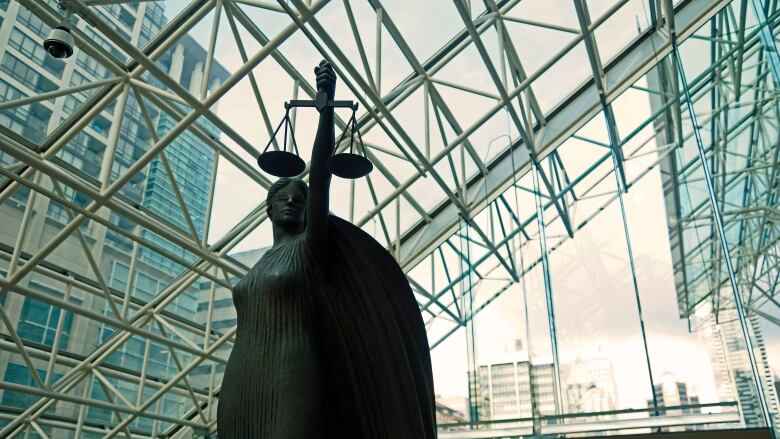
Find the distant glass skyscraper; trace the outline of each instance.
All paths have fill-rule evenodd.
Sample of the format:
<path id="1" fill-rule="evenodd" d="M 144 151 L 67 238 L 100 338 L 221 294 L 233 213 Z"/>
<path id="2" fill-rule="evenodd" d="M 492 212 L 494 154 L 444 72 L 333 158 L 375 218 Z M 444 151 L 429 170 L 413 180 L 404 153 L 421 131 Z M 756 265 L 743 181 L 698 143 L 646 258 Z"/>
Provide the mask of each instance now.
<path id="1" fill-rule="evenodd" d="M 177 181 L 196 233 L 202 237 L 205 232 L 208 208 L 210 202 L 216 168 L 216 152 L 190 131 L 184 131 L 173 140 L 165 149 L 165 155 Z M 151 162 L 142 205 L 185 230 L 190 230 L 187 220 L 179 204 L 172 185 L 161 158 L 157 157 Z M 203 76 L 203 62 L 207 55 L 206 51 L 192 39 L 186 37 L 175 49 L 170 59 L 168 67 L 169 74 L 172 78 L 185 86 L 189 86 L 190 92 L 197 96 Z M 144 231 L 145 237 L 187 261 L 194 261 L 194 256 L 184 251 L 179 247 L 157 236 L 152 236 L 151 232 Z M 164 112 L 159 114 L 158 136 L 163 137 L 176 125 L 176 121 Z M 141 256 L 156 264 L 161 264 L 171 269 L 177 269 L 172 261 L 150 251 L 144 251 Z M 228 77 L 228 73 L 219 65 L 213 65 L 212 70 L 211 89 Z M 220 132 L 213 124 L 202 119 L 200 123 L 207 135 L 215 139 L 219 137 Z M 217 110 L 212 106 L 212 112 Z"/>
<path id="2" fill-rule="evenodd" d="M 70 58 L 60 61 L 49 56 L 40 44 L 51 28 L 18 3 L 0 0 L 0 102 L 89 83 L 113 76 L 109 70 L 77 48 Z M 133 176 L 119 194 L 169 224 L 191 234 L 170 179 L 176 181 L 198 238 L 204 239 L 215 178 L 217 155 L 202 139 L 186 130 L 164 149 L 173 175 L 168 175 L 159 156 L 144 171 Z M 82 173 L 85 179 L 97 179 L 106 168 L 111 183 L 127 171 L 151 146 L 154 138 L 142 114 L 136 95 L 131 91 L 123 117 L 115 100 L 57 153 L 56 164 Z M 50 369 L 45 359 L 60 333 L 57 347 L 68 358 L 81 359 L 114 334 L 114 326 L 100 324 L 30 297 L 8 292 L 0 300 L 22 341 L 41 355 L 31 360 L 42 380 L 54 380 L 68 369 L 59 364 Z M 135 305 L 149 301 L 183 271 L 182 266 L 147 247 L 137 245 L 118 232 L 88 221 L 79 228 L 106 283 L 119 302 L 124 295 Z M 25 209 L 29 203 L 31 212 L 22 259 L 35 252 L 70 220 L 66 207 L 44 196 L 30 197 L 30 191 L 22 186 L 0 209 L 0 275 L 5 276 Z M 157 390 L 148 385 L 140 396 L 137 378 L 143 371 L 152 382 L 164 382 L 180 371 L 168 345 L 133 335 L 103 363 L 108 382 L 129 400 L 140 400 Z M 55 277 L 62 272 L 98 288 L 93 270 L 73 235 L 47 257 L 47 269 L 34 271 L 17 285 L 67 301 L 96 313 L 112 316 L 105 300 L 97 295 L 66 286 Z M 97 90 L 89 90 L 0 111 L 0 128 L 9 134 L 38 145 Z M 137 47 L 143 47 L 165 25 L 164 2 L 140 2 L 109 5 L 92 8 Z M 187 34 L 155 62 L 185 87 L 200 92 L 206 51 Z M 30 370 L 13 350 L 0 348 L 0 375 L 5 382 L 37 387 Z M 123 229 L 139 234 L 161 249 L 186 261 L 194 261 L 194 256 L 166 240 L 136 226 L 133 222 L 111 211 L 106 219 Z M 163 312 L 197 327 L 199 287 L 193 286 L 178 296 Z M 185 407 L 193 405 L 185 389 L 174 389 L 150 409 L 174 417 L 185 415 Z M 94 406 L 87 408 L 81 437 L 93 437 L 91 432 L 119 421 L 115 412 Z M 5 413 L 22 411 L 39 398 L 31 394 L 7 390 L 0 392 L 0 405 Z M 176 118 L 144 99 L 159 139 L 177 124 Z M 94 380 L 78 387 L 77 394 L 106 402 L 115 399 L 104 383 Z M 128 57 L 82 21 L 75 25 L 121 63 Z M 146 434 L 165 430 L 167 423 L 140 416 L 129 429 Z M 80 407 L 60 400 L 51 412 L 66 422 L 76 423 Z M 213 64 L 208 88 L 212 88 L 228 77 L 228 72 L 217 62 Z M 78 192 L 63 186 L 64 195 L 83 208 L 92 200 Z M 72 437 L 72 430 L 45 428 L 50 437 Z M 197 122 L 210 138 L 218 138 L 220 133 L 212 124 Z M 140 78 L 160 90 L 165 87 L 146 73 Z M 12 164 L 15 159 L 0 151 L 0 165 Z M 105 157 L 112 139 L 116 139 L 116 153 L 111 157 Z M 206 385 L 192 382 L 196 397 Z M 179 353 L 178 361 L 189 362 L 187 354 Z M 43 177 L 41 184 L 51 189 L 54 185 Z M 56 8 L 57 1 L 47 0 L 48 5 Z"/>
<path id="3" fill-rule="evenodd" d="M 743 421 L 746 427 L 759 427 L 764 425 L 763 415 L 753 378 L 746 345 L 735 309 L 725 309 L 720 311 L 717 323 L 714 315 L 709 311 L 710 303 L 705 301 L 699 305 L 694 317 L 698 334 L 706 340 L 715 379 L 716 390 L 721 401 L 738 401 Z M 780 408 L 761 328 L 757 315 L 751 313 L 747 318 L 754 349 L 754 353 L 762 380 L 762 385 L 769 404 L 770 411 L 773 415 L 776 428 L 779 424 L 777 415 Z"/>

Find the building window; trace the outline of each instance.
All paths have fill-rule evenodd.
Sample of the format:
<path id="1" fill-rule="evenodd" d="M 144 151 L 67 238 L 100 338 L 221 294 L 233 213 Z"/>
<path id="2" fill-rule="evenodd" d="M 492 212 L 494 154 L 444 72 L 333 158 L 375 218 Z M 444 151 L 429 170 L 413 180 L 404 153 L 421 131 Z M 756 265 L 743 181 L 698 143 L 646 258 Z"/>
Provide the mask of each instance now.
<path id="1" fill-rule="evenodd" d="M 71 95 L 69 95 L 66 100 L 64 104 L 63 110 L 68 116 L 74 112 L 82 103 L 80 100 Z"/>
<path id="2" fill-rule="evenodd" d="M 117 61 L 124 61 L 128 57 L 125 55 L 111 43 L 108 42 L 100 33 L 95 31 L 89 26 L 88 26 L 83 29 L 83 31 L 90 39 L 92 41 L 96 43 L 111 54 Z"/>
<path id="3" fill-rule="evenodd" d="M 6 110 L 0 112 L 0 126 L 4 126 L 30 140 L 37 143 L 45 138 L 50 117 L 52 112 L 40 103 L 35 103 L 31 105 L 19 106 Z M 27 96 L 11 85 L 4 81 L 0 80 L 0 101 L 5 102 Z"/>
<path id="4" fill-rule="evenodd" d="M 47 214 L 49 218 L 60 223 L 67 224 L 70 220 L 66 211 L 66 207 L 60 203 L 53 200 L 51 200 L 48 207 Z M 89 204 L 90 199 L 81 193 L 68 186 L 62 185 L 63 196 L 80 207 L 85 207 Z M 89 230 L 89 222 L 85 222 L 81 224 L 82 230 Z"/>
<path id="5" fill-rule="evenodd" d="M 58 155 L 63 161 L 78 169 L 82 169 L 84 165 L 83 160 L 79 157 L 76 156 L 66 149 L 63 149 Z"/>
<path id="6" fill-rule="evenodd" d="M 160 26 L 164 21 L 164 11 L 163 7 L 156 3 L 151 3 L 147 5 L 146 13 L 146 17 L 158 26 Z"/>
<path id="7" fill-rule="evenodd" d="M 106 230 L 106 242 L 110 245 L 128 254 L 133 251 L 133 242 L 128 238 L 113 229 Z M 115 262 L 113 270 L 115 274 L 112 274 L 112 279 L 112 287 L 120 291 L 124 291 L 126 286 L 127 272 L 127 267 L 121 264 Z M 131 231 L 135 228 L 135 224 L 111 211 L 109 221 L 124 230 Z M 124 269 L 124 274 L 118 274 L 120 269 Z M 113 281 L 117 281 L 115 286 Z"/>
<path id="8" fill-rule="evenodd" d="M 65 148 L 58 153 L 58 157 L 65 159 L 64 155 L 66 151 L 79 158 L 82 164 L 81 170 L 92 176 L 97 178 L 99 174 L 102 159 L 102 155 L 105 148 L 104 144 L 84 131 L 80 131 L 66 146 Z"/>
<path id="9" fill-rule="evenodd" d="M 140 271 L 136 271 L 133 286 L 132 296 L 137 298 L 145 302 L 149 301 L 159 292 L 163 285 L 157 280 L 150 276 Z M 127 285 L 127 281 L 129 276 L 129 268 L 124 264 L 114 261 L 109 286 L 118 290 L 124 291 Z"/>
<path id="10" fill-rule="evenodd" d="M 57 327 L 64 311 L 59 308 L 31 298 L 26 298 L 23 305 L 18 326 L 18 334 L 23 339 L 51 347 L 53 345 Z M 66 349 L 67 347 L 73 321 L 73 314 L 69 312 L 64 312 L 62 335 L 60 340 L 59 349 Z M 65 296 L 59 291 L 36 282 L 31 282 L 31 287 L 40 291 L 61 299 Z"/>
<path id="11" fill-rule="evenodd" d="M 113 425 L 120 420 L 112 410 L 104 408 L 91 406 L 87 410 L 87 419 L 91 421 L 103 424 Z M 136 400 L 139 391 L 138 384 L 108 376 L 106 380 L 113 386 L 127 399 L 131 401 Z M 109 396 L 101 383 L 98 379 L 93 377 L 91 399 L 102 401 L 107 403 L 116 398 L 113 394 Z M 130 429 L 150 436 L 152 429 L 152 420 L 147 417 L 139 417 L 130 424 Z M 144 388 L 144 395 L 142 400 L 146 400 L 154 394 L 156 389 L 147 387 Z M 95 439 L 105 437 L 96 435 Z"/>
<path id="12" fill-rule="evenodd" d="M 212 327 L 213 330 L 218 331 L 228 328 L 236 327 L 237 323 L 237 319 L 229 319 L 227 320 L 222 320 L 213 322 Z"/>
<path id="13" fill-rule="evenodd" d="M 78 86 L 92 82 L 90 80 L 90 79 L 83 75 L 77 72 L 73 72 L 70 85 L 73 86 Z"/>
<path id="14" fill-rule="evenodd" d="M 0 97 L 3 102 L 12 101 L 10 100 L 18 99 L 25 96 L 25 95 L 11 85 L 4 81 L 0 81 Z"/>
<path id="15" fill-rule="evenodd" d="M 39 18 L 33 14 L 30 10 L 24 8 L 20 8 L 16 20 L 26 28 L 37 34 L 40 38 L 45 39 L 47 36 L 51 28 Z"/>
<path id="16" fill-rule="evenodd" d="M 82 51 L 80 51 L 76 57 L 76 61 L 77 65 L 84 69 L 87 73 L 99 79 L 103 79 L 108 78 L 111 74 L 106 67 L 105 67 L 99 62 Z"/>
<path id="17" fill-rule="evenodd" d="M 127 10 L 123 8 L 119 7 L 118 19 L 124 23 L 129 29 L 133 29 L 136 19 L 134 15 Z M 119 4 L 114 6 L 120 6 Z"/>
<path id="18" fill-rule="evenodd" d="M 222 308 L 229 308 L 233 306 L 233 301 L 232 297 L 229 298 L 214 300 L 212 309 L 215 310 Z M 205 311 L 208 309 L 209 303 L 208 301 L 204 301 L 199 303 L 197 309 L 199 311 Z M 206 284 L 210 287 L 211 283 L 207 282 Z"/>
<path id="19" fill-rule="evenodd" d="M 31 387 L 37 387 L 29 370 L 25 365 L 9 362 L 6 369 L 4 380 L 6 382 L 23 385 Z M 31 394 L 6 390 L 3 392 L 2 405 L 11 407 L 22 408 L 27 408 L 40 398 Z M 35 369 L 42 380 L 46 380 L 46 371 L 41 369 Z M 63 375 L 55 373 L 52 382 L 55 382 Z M 54 404 L 47 412 L 53 412 L 55 408 Z"/>
<path id="20" fill-rule="evenodd" d="M 131 38 L 127 30 L 122 27 L 117 25 L 120 22 L 125 23 L 120 19 L 121 13 L 118 11 L 122 8 L 118 5 L 108 5 L 101 8 L 95 8 L 94 11 L 107 23 L 114 23 L 114 29 L 121 37 L 127 41 L 131 41 Z"/>
<path id="21" fill-rule="evenodd" d="M 37 93 L 50 92 L 57 89 L 57 85 L 53 82 L 44 77 L 26 64 L 10 53 L 6 53 L 0 68 L 3 72 L 7 73 L 12 77 L 16 79 L 30 89 Z"/>
<path id="22" fill-rule="evenodd" d="M 33 299 L 27 298 L 24 303 L 21 316 L 21 320 L 18 327 L 19 336 L 23 339 L 31 341 L 49 346 L 53 346 L 57 326 L 60 317 L 62 313 L 60 309 Z M 66 312 L 59 348 L 66 349 L 69 340 L 70 330 L 72 325 L 73 317 L 72 313 Z"/>

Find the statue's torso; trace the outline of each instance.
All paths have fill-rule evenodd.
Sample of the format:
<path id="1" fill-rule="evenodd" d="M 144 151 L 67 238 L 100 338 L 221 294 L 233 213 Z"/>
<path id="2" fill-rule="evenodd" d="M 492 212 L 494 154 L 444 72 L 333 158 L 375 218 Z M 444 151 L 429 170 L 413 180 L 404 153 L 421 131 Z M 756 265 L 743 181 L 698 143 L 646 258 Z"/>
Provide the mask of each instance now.
<path id="1" fill-rule="evenodd" d="M 307 438 L 316 436 L 311 423 L 306 426 L 294 420 L 324 418 L 320 357 L 317 348 L 316 310 L 314 290 L 317 276 L 309 261 L 310 251 L 301 238 L 287 244 L 268 251 L 263 257 L 234 288 L 233 298 L 237 311 L 238 328 L 235 343 L 226 368 L 220 399 L 220 410 L 229 408 L 232 413 L 221 416 L 243 429 L 224 434 L 230 437 L 272 437 Z M 220 434 L 228 430 L 232 428 L 220 424 Z M 266 421 L 258 423 L 257 416 L 263 417 Z"/>

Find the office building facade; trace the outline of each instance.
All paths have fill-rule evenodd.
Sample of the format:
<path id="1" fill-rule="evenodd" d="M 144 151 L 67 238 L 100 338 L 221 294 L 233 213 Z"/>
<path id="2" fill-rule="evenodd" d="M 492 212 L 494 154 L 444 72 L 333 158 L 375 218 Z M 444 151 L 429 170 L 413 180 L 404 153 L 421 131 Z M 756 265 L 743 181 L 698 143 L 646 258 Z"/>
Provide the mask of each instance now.
<path id="1" fill-rule="evenodd" d="M 142 304 L 156 295 L 183 271 L 185 267 L 155 250 L 160 249 L 186 263 L 195 259 L 188 252 L 113 212 L 99 211 L 107 220 L 130 233 L 137 233 L 157 247 L 139 246 L 125 236 L 94 221 L 86 221 L 46 259 L 47 264 L 20 281 L 19 287 L 51 296 L 109 318 L 133 307 L 124 302 Z M 8 292 L 0 300 L 19 337 L 33 353 L 30 368 L 13 347 L 10 335 L 3 329 L 5 348 L 0 355 L 0 375 L 6 383 L 38 388 L 32 367 L 47 386 L 67 370 L 66 363 L 48 363 L 51 351 L 77 363 L 116 332 L 119 327 L 78 316 L 28 296 Z M 205 239 L 218 155 L 200 138 L 188 130 L 165 148 L 167 166 L 159 155 L 120 190 L 119 195 L 170 225 Z M 105 67 L 77 48 L 72 57 L 60 61 L 49 56 L 40 44 L 51 28 L 17 2 L 0 1 L 0 96 L 5 101 L 85 84 L 112 76 Z M 128 91 L 126 107 L 112 102 L 58 152 L 53 161 L 90 179 L 107 172 L 113 182 L 176 124 L 177 118 L 144 98 L 143 103 L 156 133 L 151 132 L 135 93 Z M 189 360 L 183 352 L 176 356 L 165 345 L 134 334 L 105 361 L 106 380 L 95 379 L 76 388 L 79 395 L 113 403 L 122 400 L 139 401 L 158 390 L 151 385 L 139 390 L 138 375 L 162 384 L 180 370 L 179 364 Z M 20 260 L 26 260 L 69 222 L 73 214 L 65 206 L 21 187 L 0 208 L 0 274 L 8 274 L 13 248 L 22 245 Z M 0 127 L 38 145 L 95 92 L 95 88 L 0 112 Z M 164 2 L 138 2 L 93 8 L 137 47 L 143 47 L 166 23 Z M 175 80 L 192 91 L 201 89 L 206 51 L 187 34 L 156 62 Z M 94 406 L 86 408 L 60 400 L 48 411 L 66 422 L 81 422 L 83 438 L 119 421 L 117 412 Z M 177 296 L 165 309 L 174 319 L 197 322 L 199 291 L 194 285 Z M 4 389 L 0 394 L 2 424 L 38 399 L 34 394 Z M 191 397 L 184 388 L 173 390 L 150 410 L 180 416 L 192 405 Z M 68 187 L 40 178 L 37 183 L 48 189 L 63 192 L 75 204 L 84 208 L 92 199 Z M 97 41 L 121 64 L 128 57 L 80 21 L 75 26 Z M 169 424 L 141 416 L 129 428 L 145 434 L 164 431 Z M 114 294 L 113 306 L 101 297 L 68 285 L 68 277 Z M 229 75 L 216 61 L 213 65 L 208 88 L 213 88 Z M 73 432 L 44 425 L 50 437 L 71 437 Z M 200 126 L 212 139 L 221 135 L 214 126 L 204 123 Z M 148 74 L 140 78 L 153 87 L 165 88 Z M 15 159 L 0 152 L 1 165 L 14 165 Z M 207 383 L 192 383 L 197 400 Z M 16 241 L 23 224 L 27 231 L 25 243 Z M 183 198 L 190 218 L 185 218 L 177 197 Z M 149 328 L 153 333 L 164 334 L 163 328 Z M 115 142 L 115 154 L 109 154 Z"/>
<path id="2" fill-rule="evenodd" d="M 688 384 L 678 380 L 674 374 L 667 372 L 662 375 L 658 383 L 653 386 L 654 394 L 654 398 L 647 401 L 648 408 L 653 408 L 654 410 L 650 412 L 650 416 L 676 416 L 701 413 L 701 408 L 696 406 L 701 403 L 699 397 L 690 389 Z M 690 426 L 683 427 L 667 427 L 660 429 L 663 431 L 680 431 L 695 430 Z"/>
<path id="3" fill-rule="evenodd" d="M 700 404 L 699 397 L 690 390 L 687 383 L 680 381 L 672 374 L 668 372 L 661 376 L 660 383 L 654 385 L 654 392 L 655 400 L 652 399 L 648 400 L 648 407 L 655 408 L 654 404 L 657 403 L 659 415 L 687 414 L 688 413 L 699 413 L 702 411 L 696 405 Z M 677 407 L 679 408 L 668 410 L 661 409 L 669 407 Z"/>
<path id="4" fill-rule="evenodd" d="M 495 420 L 529 418 L 536 412 L 537 415 L 555 415 L 559 409 L 559 403 L 555 394 L 555 377 L 553 365 L 545 363 L 535 364 L 526 360 L 508 358 L 504 361 L 497 361 L 486 364 L 480 365 L 478 369 L 479 379 L 478 408 L 480 421 Z"/>

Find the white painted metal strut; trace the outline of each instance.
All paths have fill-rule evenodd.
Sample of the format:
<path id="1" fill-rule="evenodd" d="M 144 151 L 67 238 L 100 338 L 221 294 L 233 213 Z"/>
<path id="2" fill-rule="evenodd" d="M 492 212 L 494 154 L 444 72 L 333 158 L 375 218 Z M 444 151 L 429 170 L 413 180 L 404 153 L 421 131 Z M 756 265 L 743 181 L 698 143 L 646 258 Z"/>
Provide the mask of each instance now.
<path id="1" fill-rule="evenodd" d="M 388 36 L 396 44 L 406 59 L 414 63 L 414 75 L 383 95 L 381 82 L 382 40 L 377 37 L 376 64 L 372 68 L 362 43 L 358 45 L 360 63 L 347 63 L 350 78 L 366 78 L 362 81 L 352 81 L 353 91 L 361 95 L 365 92 L 364 104 L 371 104 L 361 126 L 366 131 L 375 126 L 391 135 L 397 149 L 393 150 L 396 156 L 405 158 L 416 170 L 414 175 L 404 181 L 395 178 L 390 169 L 379 169 L 394 188 L 379 197 L 370 180 L 368 182 L 376 207 L 357 221 L 362 225 L 378 218 L 388 235 L 388 245 L 395 249 L 403 267 L 408 271 L 425 257 L 440 248 L 457 229 L 464 226 L 459 217 L 472 218 L 511 187 L 516 176 L 527 171 L 530 167 L 532 159 L 526 148 L 536 145 L 532 151 L 538 154 L 540 161 L 570 135 L 600 110 L 600 93 L 595 93 L 594 84 L 589 83 L 578 89 L 563 106 L 554 110 L 548 115 L 542 114 L 533 96 L 531 87 L 535 81 L 556 62 L 580 43 L 600 25 L 629 2 L 622 0 L 618 2 L 605 14 L 589 26 L 587 32 L 513 17 L 505 14 L 519 2 L 495 2 L 488 0 L 490 11 L 474 20 L 471 9 L 458 4 L 454 6 L 461 13 L 464 27 L 453 42 L 447 44 L 448 52 L 438 53 L 426 62 L 418 62 L 401 33 L 395 26 L 389 11 L 377 1 L 371 1 L 370 5 L 376 14 L 377 34 Z M 122 186 L 111 185 L 106 176 L 113 158 L 109 148 L 105 158 L 106 162 L 102 170 L 104 178 L 96 186 L 52 160 L 57 152 L 81 129 L 89 123 L 90 117 L 98 114 L 120 96 L 121 107 L 126 103 L 128 87 L 132 88 L 140 103 L 144 97 L 159 107 L 169 99 L 190 104 L 195 110 L 189 113 L 177 112 L 175 134 L 154 140 L 153 152 L 143 158 L 147 164 L 158 151 L 163 159 L 166 144 L 175 138 L 176 134 L 189 130 L 260 185 L 267 186 L 269 182 L 255 169 L 218 140 L 204 138 L 205 132 L 197 126 L 196 118 L 203 116 L 213 120 L 229 137 L 247 151 L 253 153 L 255 148 L 209 110 L 210 106 L 247 75 L 253 84 L 253 93 L 263 112 L 264 108 L 256 82 L 251 70 L 270 55 L 280 63 L 288 74 L 299 84 L 304 93 L 311 94 L 311 88 L 289 64 L 285 64 L 278 46 L 296 31 L 297 26 L 292 25 L 282 31 L 283 36 L 262 42 L 257 30 L 247 24 L 251 21 L 242 9 L 246 7 L 285 11 L 297 20 L 307 20 L 306 9 L 314 19 L 318 9 L 327 2 L 320 2 L 310 6 L 307 2 L 295 1 L 295 7 L 301 14 L 292 11 L 286 3 L 278 5 L 256 0 L 215 0 L 192 2 L 192 8 L 185 9 L 191 16 L 176 18 L 176 24 L 182 24 L 181 28 L 167 28 L 153 41 L 151 50 L 137 50 L 94 14 L 95 6 L 123 3 L 115 0 L 73 1 L 77 9 L 97 23 L 98 29 L 112 41 L 131 54 L 134 59 L 128 66 L 121 67 L 112 62 L 107 67 L 116 67 L 118 76 L 101 83 L 100 96 L 88 102 L 97 104 L 90 108 L 79 110 L 75 116 L 58 129 L 56 133 L 67 133 L 60 139 L 47 139 L 40 154 L 35 153 L 28 155 L 30 148 L 22 144 L 10 146 L 23 163 L 34 162 L 36 166 L 32 167 L 11 185 L 14 189 L 19 187 L 18 181 L 29 184 L 33 190 L 39 189 L 41 194 L 62 203 L 79 218 L 68 225 L 67 230 L 32 259 L 33 268 L 22 267 L 21 275 L 15 274 L 13 269 L 8 276 L 16 276 L 6 280 L 6 285 L 23 294 L 28 293 L 20 287 L 10 285 L 7 280 L 18 282 L 24 274 L 32 273 L 36 262 L 44 261 L 48 250 L 55 248 L 57 244 L 79 232 L 79 223 L 88 219 L 100 223 L 101 214 L 110 209 L 129 218 L 165 238 L 178 243 L 196 256 L 198 260 L 189 264 L 189 271 L 180 279 L 175 281 L 149 306 L 144 306 L 135 314 L 127 314 L 129 297 L 117 297 L 125 302 L 121 314 L 127 320 L 115 338 L 108 340 L 99 347 L 97 356 L 91 356 L 74 369 L 82 372 L 98 365 L 131 334 L 137 334 L 147 338 L 147 348 L 150 340 L 148 325 L 154 320 L 171 333 L 175 332 L 164 323 L 160 323 L 160 310 L 190 283 L 203 276 L 229 288 L 229 283 L 219 277 L 217 270 L 227 271 L 232 275 L 243 274 L 244 267 L 234 263 L 226 256 L 227 251 L 267 220 L 263 205 L 256 208 L 222 239 L 210 247 L 196 235 L 191 219 L 182 231 L 167 224 L 154 224 L 155 218 L 142 210 L 134 212 L 131 204 L 118 197 L 110 197 Z M 481 53 L 483 60 L 490 73 L 499 94 L 481 91 L 466 84 L 460 84 L 433 77 L 434 73 L 449 63 L 467 47 L 473 44 L 487 50 L 481 41 L 484 30 L 495 28 L 501 32 L 504 20 L 522 22 L 529 25 L 546 27 L 559 32 L 573 33 L 577 36 L 539 70 L 528 75 L 519 75 L 510 90 L 505 76 L 500 75 L 496 66 L 491 65 L 490 54 Z M 242 54 L 242 67 L 232 75 L 228 82 L 208 96 L 206 87 L 202 86 L 196 96 L 167 79 L 165 73 L 154 66 L 155 60 L 210 11 L 216 11 L 215 16 L 211 21 L 211 32 L 208 36 L 208 63 L 213 63 L 220 11 L 223 6 L 236 41 L 240 38 L 234 21 L 240 23 L 264 46 L 271 46 L 261 50 L 262 55 Z M 421 87 L 425 87 L 426 107 L 429 99 L 436 102 L 436 107 L 457 134 L 448 144 L 438 154 L 431 158 L 429 140 L 423 145 L 415 145 L 393 117 L 394 109 L 411 97 Z M 663 56 L 671 50 L 664 34 L 649 30 L 625 55 L 619 56 L 615 62 L 604 67 L 602 79 L 604 83 L 600 90 L 606 99 L 613 99 L 658 61 L 657 56 Z M 525 141 L 508 142 L 507 147 L 493 162 L 484 163 L 476 152 L 477 148 L 470 143 L 470 137 L 503 109 L 509 110 L 517 127 L 525 131 Z M 432 84 L 452 87 L 500 100 L 471 126 L 461 127 L 457 121 L 458 115 Z M 518 234 L 512 232 L 504 233 L 503 239 L 498 240 L 488 228 L 483 229 L 473 222 L 468 225 L 475 228 L 471 238 L 490 253 L 488 260 L 507 270 L 516 279 L 517 274 L 511 261 L 503 257 L 499 249 L 512 247 L 508 254 L 511 259 L 514 248 L 507 240 Z M 717 1 L 691 0 L 683 3 L 678 12 L 679 17 L 678 24 L 683 34 L 681 38 L 688 35 L 727 2 Z M 87 209 L 78 210 L 64 195 L 34 183 L 33 174 L 37 168 L 62 183 L 92 195 L 96 203 Z M 448 197 L 432 209 L 424 209 L 407 190 L 425 174 L 432 175 Z M 448 187 L 443 178 L 435 173 L 435 166 L 443 160 L 454 161 L 457 154 L 466 152 L 474 160 L 480 172 L 471 177 L 452 166 L 452 173 L 458 184 L 457 188 Z M 40 401 L 24 412 L 22 423 L 27 423 L 37 430 L 43 422 L 37 420 L 51 404 L 53 395 L 45 395 Z M 399 222 L 402 197 L 413 204 L 414 213 L 419 215 L 415 227 L 408 230 L 401 229 Z M 442 307 L 442 313 L 454 318 L 458 324 L 463 323 L 462 318 L 472 318 L 447 309 L 436 290 L 423 293 L 434 305 Z M 65 392 L 77 385 L 84 376 L 80 378 L 74 372 L 51 384 L 54 392 Z M 160 90 L 144 86 L 138 79 L 146 70 L 160 77 L 169 90 Z M 511 56 L 511 41 L 504 36 L 502 43 L 511 68 L 518 72 L 523 69 L 518 56 Z M 554 175 L 548 175 L 551 180 L 548 189 L 550 197 L 562 206 L 555 206 L 561 213 L 565 208 L 567 202 L 564 198 L 567 194 L 554 191 Z M 207 348 L 213 347 L 212 340 L 207 334 L 208 345 L 199 348 L 186 342 L 181 343 L 198 358 L 210 360 Z M 64 90 L 58 93 L 28 98 L 11 103 L 0 104 L 0 108 L 54 98 L 65 94 Z M 27 0 L 21 0 L 50 22 L 56 18 L 46 6 Z M 386 226 L 381 211 L 393 203 L 397 222 Z M 356 40 L 360 38 L 349 2 L 344 2 L 353 36 Z M 201 422 L 189 422 L 188 427 L 199 427 L 209 418 L 208 411 L 195 410 L 192 416 L 198 416 Z M 139 232 L 127 233 L 134 242 L 134 247 L 152 244 L 143 239 Z M 111 434 L 121 434 L 135 416 L 123 417 L 123 421 Z M 461 262 L 471 270 L 477 270 L 480 262 L 471 259 L 470 255 Z M 0 435 L 19 431 L 20 423 L 15 421 L 1 431 Z M 529 122 L 531 113 L 545 127 L 534 132 Z M 514 108 L 513 101 L 522 95 L 530 108 Z M 177 379 L 178 391 L 187 393 L 181 383 L 187 378 L 183 376 Z M 172 182 L 177 200 L 182 204 L 181 190 L 177 190 L 176 182 Z M 85 413 L 82 409 L 79 414 L 79 428 L 83 428 Z M 8 199 L 13 190 L 7 190 L 0 195 L 0 201 Z M 91 378 L 85 387 L 84 399 L 90 394 Z M 79 43 L 94 49 L 94 42 L 80 40 Z M 314 34 L 321 36 L 323 30 L 315 28 L 318 23 L 314 20 Z M 145 404 L 146 409 L 152 411 L 158 402 Z M 325 49 L 336 47 L 334 42 L 325 41 Z M 92 287 L 91 294 L 101 294 L 101 288 Z M 12 260 L 18 261 L 20 249 L 16 249 Z M 393 149 L 393 145 L 376 145 L 380 148 Z M 426 125 L 426 136 L 429 136 L 430 120 Z M 139 399 L 132 404 L 140 406 L 143 402 Z M 65 303 L 57 302 L 55 306 L 66 307 Z M 132 169 L 137 170 L 144 165 L 140 164 Z M 577 229 L 579 225 L 573 224 L 571 230 Z M 98 58 L 101 51 L 93 50 Z M 109 144 L 115 145 L 116 136 Z M 73 88 L 67 93 L 80 91 Z M 3 172 L 16 172 L 15 168 Z M 48 373 L 46 381 L 53 379 Z M 208 392 L 214 392 L 213 384 Z M 518 227 L 523 220 L 517 219 Z M 171 110 L 175 104 L 168 104 Z M 658 47 L 658 52 L 650 49 Z M 389 236 L 394 231 L 394 239 Z"/>

